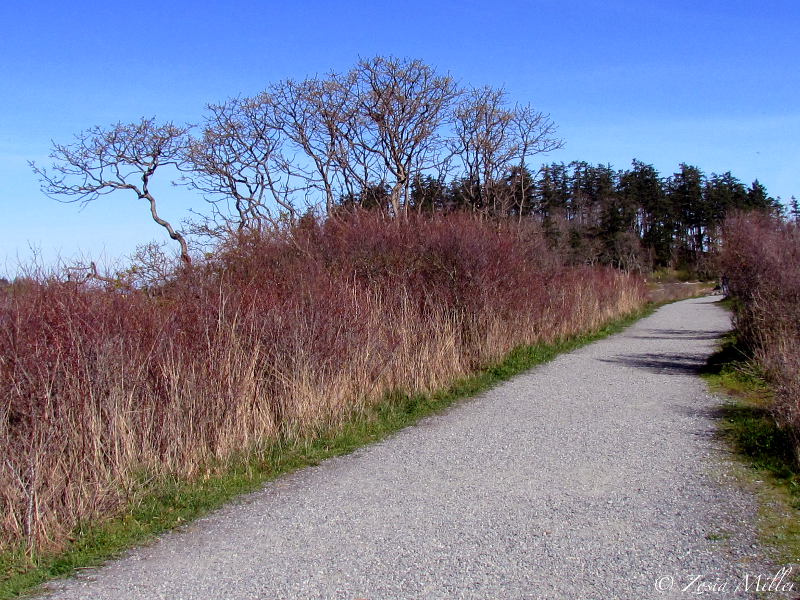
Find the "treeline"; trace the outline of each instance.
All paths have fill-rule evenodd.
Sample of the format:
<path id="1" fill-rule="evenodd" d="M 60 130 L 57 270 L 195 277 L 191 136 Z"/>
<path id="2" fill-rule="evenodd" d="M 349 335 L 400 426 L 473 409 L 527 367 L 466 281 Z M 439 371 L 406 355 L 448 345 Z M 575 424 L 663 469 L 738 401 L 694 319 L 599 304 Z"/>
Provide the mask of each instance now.
<path id="1" fill-rule="evenodd" d="M 721 224 L 731 210 L 753 210 L 780 215 L 781 206 L 758 180 L 747 186 L 730 173 L 706 175 L 697 167 L 682 163 L 674 174 L 664 177 L 653 166 L 634 159 L 629 170 L 615 170 L 611 165 L 592 165 L 582 161 L 545 165 L 534 175 L 527 168 L 510 167 L 503 179 L 487 187 L 478 181 L 461 178 L 445 184 L 431 176 L 419 176 L 412 182 L 410 202 L 414 209 L 430 211 L 470 210 L 494 217 L 534 218 L 541 224 L 552 245 L 572 264 L 608 264 L 627 270 L 647 271 L 666 267 L 701 272 L 711 268 L 707 260 L 709 251 L 718 245 Z M 346 198 L 344 203 L 384 209 L 387 205 L 388 189 L 375 186 L 357 199 Z"/>

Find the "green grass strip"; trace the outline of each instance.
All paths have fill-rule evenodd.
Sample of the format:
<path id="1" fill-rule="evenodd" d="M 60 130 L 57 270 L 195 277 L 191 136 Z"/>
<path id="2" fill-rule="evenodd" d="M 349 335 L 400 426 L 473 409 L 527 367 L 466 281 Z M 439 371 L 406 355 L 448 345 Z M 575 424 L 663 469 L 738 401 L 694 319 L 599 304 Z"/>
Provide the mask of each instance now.
<path id="1" fill-rule="evenodd" d="M 760 501 L 759 533 L 764 543 L 773 550 L 776 560 L 786 565 L 800 562 L 800 471 L 794 457 L 792 441 L 788 432 L 779 426 L 770 410 L 774 393 L 757 364 L 738 343 L 735 332 L 725 337 L 719 351 L 710 358 L 702 374 L 712 390 L 724 394 L 728 399 L 721 408 L 719 420 L 719 432 L 733 450 L 736 457 L 746 468 L 746 478 L 752 483 L 758 481 L 754 488 Z M 800 574 L 795 574 L 795 581 L 800 581 Z"/>
<path id="2" fill-rule="evenodd" d="M 315 465 L 328 458 L 349 453 L 358 448 L 381 439 L 461 400 L 483 392 L 516 375 L 565 353 L 618 332 L 654 311 L 658 307 L 652 304 L 638 312 L 610 323 L 599 330 L 552 344 L 517 347 L 499 362 L 455 382 L 447 388 L 430 394 L 410 395 L 398 390 L 388 395 L 385 401 L 367 413 L 358 416 L 332 431 L 322 432 L 312 439 L 276 442 L 259 456 L 240 460 L 220 474 L 194 481 L 164 480 L 149 488 L 149 493 L 127 509 L 123 514 L 98 524 L 87 525 L 74 532 L 74 541 L 60 554 L 37 556 L 32 560 L 21 551 L 0 554 L 0 600 L 36 592 L 39 585 L 49 580 L 73 574 L 76 570 L 99 565 L 132 547 L 153 540 L 156 535 L 183 525 L 219 507 L 239 495 L 257 490 L 266 482 L 303 467 Z"/>

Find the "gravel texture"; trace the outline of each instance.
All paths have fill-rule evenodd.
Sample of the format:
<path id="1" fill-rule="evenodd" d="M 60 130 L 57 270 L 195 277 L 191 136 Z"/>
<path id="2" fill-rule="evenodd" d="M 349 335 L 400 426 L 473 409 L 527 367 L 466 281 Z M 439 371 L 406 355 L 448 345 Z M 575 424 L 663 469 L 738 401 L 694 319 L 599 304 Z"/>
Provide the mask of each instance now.
<path id="1" fill-rule="evenodd" d="M 730 324 L 727 313 L 715 305 L 713 297 L 668 305 L 621 333 L 568 354 L 403 431 L 382 442 L 282 478 L 232 504 L 106 566 L 50 585 L 52 599 L 369 599 L 612 599 L 757 597 L 743 588 L 761 574 L 764 588 L 778 567 L 765 564 L 753 530 L 757 509 L 754 499 L 734 483 L 722 444 L 714 437 L 714 408 L 719 404 L 696 373 Z"/>

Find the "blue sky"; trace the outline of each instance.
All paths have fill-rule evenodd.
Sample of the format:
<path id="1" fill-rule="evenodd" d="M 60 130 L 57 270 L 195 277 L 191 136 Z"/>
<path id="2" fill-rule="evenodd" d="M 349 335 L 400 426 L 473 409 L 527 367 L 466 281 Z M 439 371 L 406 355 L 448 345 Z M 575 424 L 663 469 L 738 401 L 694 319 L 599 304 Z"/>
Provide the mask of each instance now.
<path id="1" fill-rule="evenodd" d="M 643 2 L 615 0 L 572 2 L 549 0 L 494 2 L 355 2 L 174 1 L 170 2 L 42 2 L 0 4 L 0 82 L 0 274 L 13 275 L 35 247 L 45 262 L 84 256 L 110 262 L 132 251 L 138 243 L 164 238 L 159 227 L 148 218 L 147 206 L 123 194 L 107 196 L 81 210 L 76 204 L 61 204 L 44 196 L 26 161 L 46 165 L 51 140 L 67 143 L 80 129 L 150 116 L 181 122 L 198 122 L 206 103 L 258 92 L 272 81 L 350 68 L 359 56 L 386 55 L 419 58 L 466 84 L 504 86 L 513 100 L 528 102 L 551 115 L 567 145 L 542 161 L 582 160 L 625 168 L 634 157 L 654 165 L 664 176 L 673 172 L 680 161 L 697 165 L 707 173 L 730 171 L 748 184 L 757 176 L 773 196 L 800 196 L 800 1 L 750 1 Z M 162 191 L 162 213 L 176 223 L 187 216 L 189 206 L 203 211 L 203 200 L 168 188 Z"/>

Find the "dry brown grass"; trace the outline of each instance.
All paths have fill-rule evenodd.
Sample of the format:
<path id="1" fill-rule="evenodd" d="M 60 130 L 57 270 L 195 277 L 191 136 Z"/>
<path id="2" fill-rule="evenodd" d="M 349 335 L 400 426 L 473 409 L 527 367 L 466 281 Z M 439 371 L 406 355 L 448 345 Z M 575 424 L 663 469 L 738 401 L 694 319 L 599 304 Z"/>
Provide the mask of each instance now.
<path id="1" fill-rule="evenodd" d="M 706 282 L 653 282 L 648 284 L 648 298 L 652 303 L 659 304 L 691 298 L 712 293 L 714 286 Z"/>

